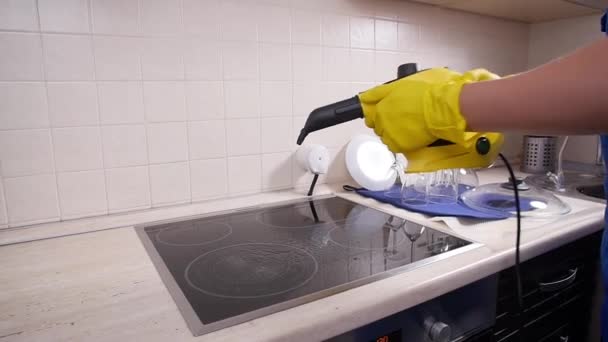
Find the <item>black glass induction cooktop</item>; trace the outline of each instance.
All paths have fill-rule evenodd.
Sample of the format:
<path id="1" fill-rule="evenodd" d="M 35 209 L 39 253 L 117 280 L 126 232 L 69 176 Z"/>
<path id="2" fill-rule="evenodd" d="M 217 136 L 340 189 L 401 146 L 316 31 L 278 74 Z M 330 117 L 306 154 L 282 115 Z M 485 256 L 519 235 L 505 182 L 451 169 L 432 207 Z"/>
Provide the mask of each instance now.
<path id="1" fill-rule="evenodd" d="M 203 334 L 327 296 L 344 290 L 387 277 L 399 271 L 404 271 L 474 247 L 470 242 L 338 197 L 303 200 L 260 208 L 224 213 L 198 218 L 188 218 L 181 221 L 157 223 L 136 228 L 157 269 L 194 335 Z"/>

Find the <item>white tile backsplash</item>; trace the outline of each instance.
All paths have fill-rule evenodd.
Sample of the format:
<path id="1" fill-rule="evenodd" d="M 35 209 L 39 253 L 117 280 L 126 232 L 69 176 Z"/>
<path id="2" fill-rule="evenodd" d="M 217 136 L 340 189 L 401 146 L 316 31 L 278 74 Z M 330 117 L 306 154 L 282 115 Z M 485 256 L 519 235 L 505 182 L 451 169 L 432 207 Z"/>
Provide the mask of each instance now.
<path id="1" fill-rule="evenodd" d="M 281 116 L 292 116 L 292 84 L 289 82 L 262 82 L 260 88 L 260 112 L 262 117 Z"/>
<path id="2" fill-rule="evenodd" d="M 393 79 L 397 77 L 397 69 L 400 63 L 400 58 L 399 54 L 395 52 L 385 51 L 375 51 L 375 65 L 374 67 L 375 81 L 382 82 Z M 425 68 L 423 63 L 420 63 L 419 65 L 420 69 Z M 428 59 L 427 59 L 423 62 L 428 62 Z"/>
<path id="3" fill-rule="evenodd" d="M 366 50 L 352 49 L 350 53 L 350 80 L 357 82 L 373 82 L 375 79 L 374 69 L 375 63 L 375 54 L 373 50 Z"/>
<path id="4" fill-rule="evenodd" d="M 130 35 L 139 33 L 139 7 L 138 0 L 91 0 L 93 29 L 93 33 L 112 34 L 125 34 Z"/>
<path id="5" fill-rule="evenodd" d="M 225 80 L 254 80 L 258 79 L 258 48 L 256 43 L 230 42 L 224 42 L 222 45 L 223 69 L 223 75 Z"/>
<path id="6" fill-rule="evenodd" d="M 150 165 L 150 182 L 152 201 L 152 206 L 168 205 L 182 203 L 190 201 L 190 186 L 189 167 L 187 162 L 178 163 Z"/>
<path id="7" fill-rule="evenodd" d="M 263 118 L 261 121 L 261 143 L 262 153 L 266 153 L 290 151 L 294 143 L 292 131 L 293 121 L 291 117 L 277 117 L 275 118 Z"/>
<path id="8" fill-rule="evenodd" d="M 350 60 L 350 50 L 346 48 L 325 47 L 323 50 L 323 80 L 330 81 L 335 81 L 348 82 L 352 77 L 350 71 L 350 63 L 344 63 Z"/>
<path id="9" fill-rule="evenodd" d="M 151 122 L 186 121 L 186 102 L 183 82 L 144 82 L 144 95 L 145 111 L 146 121 Z"/>
<path id="10" fill-rule="evenodd" d="M 288 152 L 267 154 L 262 155 L 262 186 L 264 190 L 272 190 L 292 187 L 292 168 L 293 164 L 292 159 L 292 155 Z"/>
<path id="11" fill-rule="evenodd" d="M 38 7 L 40 18 L 40 24 L 43 31 L 71 32 L 74 33 L 86 33 L 90 32 L 90 25 L 88 0 L 38 0 Z"/>
<path id="12" fill-rule="evenodd" d="M 63 218 L 73 218 L 98 215 L 107 213 L 107 204 L 105 178 L 103 170 L 95 170 L 93 171 L 59 173 L 57 176 L 57 181 L 60 209 Z"/>
<path id="13" fill-rule="evenodd" d="M 374 18 L 358 17 L 350 17 L 350 45 L 352 48 L 373 49 L 375 40 L 374 22 Z"/>
<path id="14" fill-rule="evenodd" d="M 441 45 L 441 29 L 434 25 L 423 25 L 419 27 L 419 42 L 418 46 L 419 50 L 423 51 L 427 51 L 436 48 Z"/>
<path id="15" fill-rule="evenodd" d="M 149 159 L 150 164 L 177 162 L 178 161 L 184 161 L 188 159 L 188 151 L 187 128 L 186 122 L 171 122 L 169 123 L 155 123 L 147 125 L 147 135 Z"/>
<path id="16" fill-rule="evenodd" d="M 36 82 L 29 83 L 19 83 L 13 82 L 11 83 L 0 83 L 0 130 L 9 129 L 17 129 L 40 128 L 49 126 L 48 108 L 45 84 Z"/>
<path id="17" fill-rule="evenodd" d="M 398 22 L 398 46 L 399 50 L 404 51 L 413 51 L 417 49 L 419 38 L 419 27 L 415 25 L 408 23 Z"/>
<path id="18" fill-rule="evenodd" d="M 353 87 L 351 84 L 344 82 L 327 82 L 325 85 L 324 91 L 328 102 L 337 102 L 337 101 L 349 98 L 355 95 L 353 92 Z M 395 73 L 396 75 L 396 68 Z"/>
<path id="19" fill-rule="evenodd" d="M 36 4 L 36 0 L 4 0 L 0 2 L 0 29 L 7 30 L 28 30 L 33 31 L 38 29 L 37 11 Z"/>
<path id="20" fill-rule="evenodd" d="M 14 81 L 15 80 L 44 80 L 42 60 L 43 61 L 42 47 L 39 34 L 19 33 L 0 32 L 0 62 L 0 80 Z"/>
<path id="21" fill-rule="evenodd" d="M 317 81 L 321 80 L 322 70 L 322 50 L 320 46 L 302 45 L 292 45 L 293 71 L 293 81 Z"/>
<path id="22" fill-rule="evenodd" d="M 401 1 L 375 1 L 313 0 L 304 2 L 273 0 L 0 0 L 0 184 L 4 184 L 5 202 L 0 191 L 0 227 L 133 210 L 308 184 L 311 178 L 297 167 L 292 157 L 296 137 L 310 112 L 315 108 L 353 95 L 395 77 L 398 64 L 418 61 L 420 68 L 447 66 L 462 71 L 480 66 L 504 74 L 519 72 L 527 66 L 528 25 Z M 326 144 L 332 154 L 331 176 L 321 177 L 320 182 L 345 180 L 342 148 L 354 133 L 371 132 L 360 120 L 311 134 L 306 142 Z M 24 202 L 39 186 L 43 192 L 39 205 Z"/>
<path id="23" fill-rule="evenodd" d="M 199 120 L 222 119 L 224 118 L 223 84 L 220 82 L 186 82 L 185 87 L 187 120 Z"/>
<path id="24" fill-rule="evenodd" d="M 319 82 L 296 82 L 293 86 L 293 108 L 294 116 L 299 116 L 308 115 L 313 109 L 326 104 L 327 97 L 323 89 L 323 83 Z"/>
<path id="25" fill-rule="evenodd" d="M 262 6 L 258 12 L 259 16 L 258 23 L 259 21 L 259 40 L 263 42 L 278 43 L 289 43 L 291 40 L 291 13 L 289 8 L 274 6 Z"/>
<path id="26" fill-rule="evenodd" d="M 226 0 L 221 2 L 220 18 L 221 26 L 221 38 L 228 41 L 256 41 L 258 37 L 257 30 L 257 11 L 258 7 L 253 6 L 253 4 L 248 2 L 239 2 L 235 0 Z"/>
<path id="27" fill-rule="evenodd" d="M 104 165 L 106 168 L 125 167 L 130 166 L 145 165 L 148 163 L 147 152 L 147 143 L 146 130 L 144 125 L 122 125 L 102 126 L 102 133 Z"/>
<path id="28" fill-rule="evenodd" d="M 49 129 L 36 129 L 34 130 L 22 130 L 0 131 L 0 145 L 1 175 L 4 177 L 12 177 L 46 173 L 52 173 L 54 170 L 51 137 Z"/>
<path id="29" fill-rule="evenodd" d="M 38 175 L 13 178 L 7 178 L 4 182 L 9 225 L 14 226 L 25 225 L 58 220 L 60 216 L 58 205 L 56 178 L 53 174 L 46 174 L 44 175 Z"/>
<path id="30" fill-rule="evenodd" d="M 333 183 L 342 182 L 349 179 L 348 172 L 346 168 L 345 159 L 345 148 L 333 148 L 329 150 L 330 152 L 330 160 L 331 160 L 326 177 L 326 182 Z"/>
<path id="31" fill-rule="evenodd" d="M 142 32 L 147 35 L 172 35 L 179 34 L 182 30 L 182 15 L 181 0 L 146 0 L 144 1 L 140 1 L 140 20 Z"/>
<path id="32" fill-rule="evenodd" d="M 137 38 L 127 37 L 101 36 L 95 36 L 93 40 L 94 44 L 94 50 L 96 77 L 99 80 L 142 80 L 142 69 L 140 59 L 142 40 Z"/>
<path id="33" fill-rule="evenodd" d="M 198 159 L 208 159 L 224 157 L 226 156 L 226 135 L 225 120 L 211 120 L 209 121 L 196 121 L 188 123 L 188 134 L 189 156 L 191 160 Z"/>
<path id="34" fill-rule="evenodd" d="M 190 170 L 192 197 L 193 201 L 203 200 L 207 199 L 220 197 L 226 195 L 228 190 L 227 165 L 226 159 L 222 158 L 220 159 L 194 160 L 190 162 Z"/>
<path id="35" fill-rule="evenodd" d="M 190 171 L 188 167 L 188 163 L 184 162 L 182 163 L 161 164 L 155 165 L 150 165 L 150 191 L 152 195 L 152 206 L 158 206 L 182 203 L 190 201 Z"/>
<path id="36" fill-rule="evenodd" d="M 224 82 L 224 89 L 225 111 L 227 118 L 246 118 L 257 117 L 259 116 L 260 98 L 259 82 L 247 81 L 230 81 L 228 82 Z"/>
<path id="37" fill-rule="evenodd" d="M 141 55 L 142 73 L 143 80 L 175 80 L 184 79 L 183 50 L 183 41 L 179 38 L 148 38 L 142 40 L 142 51 Z"/>
<path id="38" fill-rule="evenodd" d="M 260 78 L 264 81 L 284 81 L 292 79 L 291 70 L 291 50 L 289 45 L 277 44 L 262 44 L 260 50 Z"/>
<path id="39" fill-rule="evenodd" d="M 71 127 L 69 128 L 56 128 L 52 130 L 54 152 L 55 158 L 57 172 L 80 171 L 99 169 L 103 169 L 103 163 L 100 127 Z"/>
<path id="40" fill-rule="evenodd" d="M 97 92 L 96 84 L 92 82 L 50 82 L 47 84 L 48 92 L 48 107 L 51 125 L 53 127 L 84 126 L 95 125 L 99 123 Z"/>
<path id="41" fill-rule="evenodd" d="M 141 82 L 99 82 L 98 87 L 100 122 L 103 124 L 115 124 L 138 123 L 144 122 L 144 113 L 143 88 Z"/>
<path id="42" fill-rule="evenodd" d="M 229 157 L 228 160 L 228 188 L 231 195 L 257 192 L 261 190 L 261 155 L 253 155 L 251 156 Z"/>
<path id="43" fill-rule="evenodd" d="M 64 81 L 69 80 L 94 80 L 94 69 L 92 40 L 90 36 L 82 35 L 42 34 L 44 54 L 46 76 L 48 80 Z"/>
<path id="44" fill-rule="evenodd" d="M 108 206 L 110 212 L 121 212 L 125 211 L 149 208 L 151 206 L 149 174 L 148 166 L 132 167 L 111 169 L 105 170 L 107 192 Z"/>
<path id="45" fill-rule="evenodd" d="M 261 149 L 261 140 L 260 119 L 233 119 L 229 120 L 226 120 L 226 130 L 227 152 L 228 156 L 234 156 L 260 154 Z"/>
<path id="46" fill-rule="evenodd" d="M 349 17 L 347 16 L 336 14 L 324 14 L 322 17 L 322 26 L 321 31 L 322 35 L 322 44 L 326 46 L 343 47 L 349 47 L 350 41 L 349 21 Z"/>
<path id="47" fill-rule="evenodd" d="M 222 60 L 221 45 L 217 42 L 208 41 L 197 37 L 196 38 L 188 37 L 184 40 L 184 54 L 185 76 L 187 80 L 221 80 L 223 71 L 222 64 Z"/>
<path id="48" fill-rule="evenodd" d="M 183 0 L 183 16 L 184 30 L 186 34 L 195 34 L 201 37 L 214 40 L 219 38 L 220 26 L 220 0 Z"/>
<path id="49" fill-rule="evenodd" d="M 380 20 L 375 20 L 375 48 L 379 50 L 398 50 L 398 26 L 396 21 Z"/>
<path id="50" fill-rule="evenodd" d="M 292 42 L 295 44 L 302 44 L 319 45 L 321 41 L 321 13 L 306 10 L 294 9 L 293 13 L 292 28 Z"/>

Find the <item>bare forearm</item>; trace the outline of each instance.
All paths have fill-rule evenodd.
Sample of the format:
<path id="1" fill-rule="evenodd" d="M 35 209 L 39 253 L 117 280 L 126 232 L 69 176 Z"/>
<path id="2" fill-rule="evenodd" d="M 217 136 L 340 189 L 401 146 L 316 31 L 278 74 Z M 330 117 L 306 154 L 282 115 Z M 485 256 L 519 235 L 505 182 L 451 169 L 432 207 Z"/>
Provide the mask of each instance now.
<path id="1" fill-rule="evenodd" d="M 608 133 L 608 39 L 603 39 L 565 57 L 525 73 L 495 81 L 479 82 L 464 86 L 460 98 L 460 108 L 471 130 L 478 131 L 520 131 L 551 134 L 583 134 Z"/>

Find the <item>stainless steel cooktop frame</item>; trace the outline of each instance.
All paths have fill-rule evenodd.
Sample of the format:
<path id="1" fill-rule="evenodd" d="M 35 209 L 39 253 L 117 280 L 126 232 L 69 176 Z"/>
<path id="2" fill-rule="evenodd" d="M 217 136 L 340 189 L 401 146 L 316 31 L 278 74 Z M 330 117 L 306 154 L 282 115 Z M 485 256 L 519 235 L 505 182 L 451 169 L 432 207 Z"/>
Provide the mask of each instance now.
<path id="1" fill-rule="evenodd" d="M 336 197 L 361 205 L 365 205 L 335 194 L 283 201 L 254 206 L 222 211 L 218 211 L 204 214 L 177 218 L 168 220 L 156 221 L 135 226 L 136 232 L 143 244 L 161 278 L 194 336 L 198 336 L 235 325 L 323 298 L 357 287 L 402 273 L 479 248 L 482 244 L 463 239 L 471 244 L 453 250 L 409 264 L 360 279 L 310 294 L 222 320 L 208 324 L 203 324 L 189 302 L 155 248 L 152 242 L 146 233 L 145 228 L 163 224 L 210 217 L 234 213 L 239 213 L 297 203 Z M 372 208 L 388 215 L 398 216 L 378 208 Z"/>

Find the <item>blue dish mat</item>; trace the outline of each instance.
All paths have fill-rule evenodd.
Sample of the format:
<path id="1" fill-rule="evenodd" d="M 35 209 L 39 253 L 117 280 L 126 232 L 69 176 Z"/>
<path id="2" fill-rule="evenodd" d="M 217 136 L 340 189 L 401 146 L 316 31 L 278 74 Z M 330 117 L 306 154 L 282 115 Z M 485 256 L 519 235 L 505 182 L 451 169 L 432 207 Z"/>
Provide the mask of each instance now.
<path id="1" fill-rule="evenodd" d="M 455 203 L 449 204 L 428 203 L 421 205 L 415 205 L 402 203 L 400 197 L 391 197 L 386 195 L 386 191 L 372 191 L 362 188 L 356 188 L 348 187 L 363 196 L 375 199 L 381 202 L 390 204 L 396 207 L 419 213 L 435 216 L 450 216 L 471 218 L 484 219 L 504 219 L 512 216 L 507 213 L 488 213 L 475 210 L 467 206 L 460 200 Z M 504 204 L 503 208 L 515 210 L 513 204 L 513 199 L 506 196 L 492 194 L 487 196 L 483 201 L 500 201 Z M 523 211 L 532 209 L 529 202 L 522 201 L 521 206 Z M 467 189 L 461 186 L 459 190 L 460 194 Z"/>

